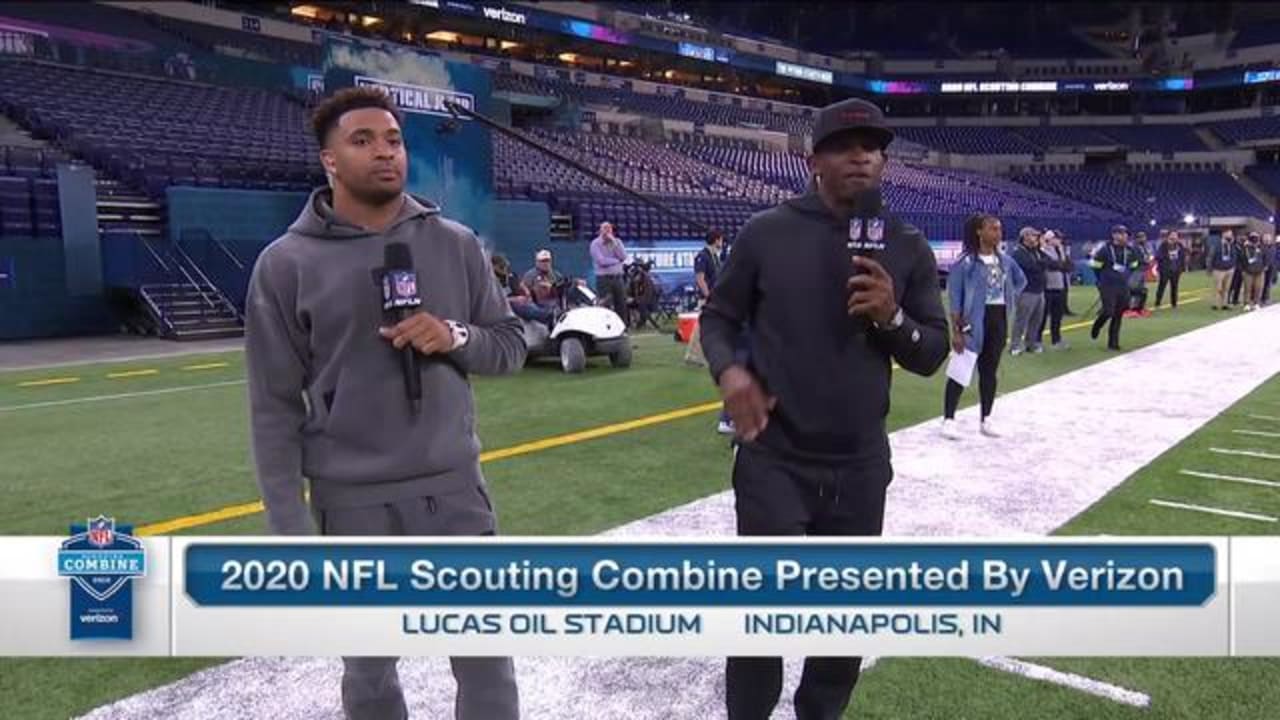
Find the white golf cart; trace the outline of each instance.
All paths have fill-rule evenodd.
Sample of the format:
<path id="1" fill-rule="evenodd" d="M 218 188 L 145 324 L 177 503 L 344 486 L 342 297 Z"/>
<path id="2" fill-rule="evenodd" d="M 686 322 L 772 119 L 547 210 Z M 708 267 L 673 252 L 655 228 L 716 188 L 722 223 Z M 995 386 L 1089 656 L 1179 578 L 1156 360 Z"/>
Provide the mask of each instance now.
<path id="1" fill-rule="evenodd" d="M 558 357 L 564 372 L 574 374 L 583 372 L 588 356 L 608 356 L 614 368 L 628 368 L 632 361 L 632 348 L 625 323 L 617 313 L 606 307 L 598 306 L 596 294 L 583 284 L 572 279 L 564 279 L 555 287 L 559 303 L 553 327 L 549 329 L 546 324 L 529 320 L 522 320 L 529 359 Z"/>

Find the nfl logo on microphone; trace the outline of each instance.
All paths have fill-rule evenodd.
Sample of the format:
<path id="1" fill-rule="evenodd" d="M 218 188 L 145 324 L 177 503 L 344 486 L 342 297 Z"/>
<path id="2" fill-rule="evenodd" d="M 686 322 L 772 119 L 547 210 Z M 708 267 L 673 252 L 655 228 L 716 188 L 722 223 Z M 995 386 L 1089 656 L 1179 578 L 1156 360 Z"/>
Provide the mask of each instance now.
<path id="1" fill-rule="evenodd" d="M 57 558 L 59 576 L 71 579 L 70 639 L 131 639 L 133 634 L 132 611 L 132 580 L 146 575 L 146 558 L 142 542 L 131 535 L 132 526 L 117 526 L 114 519 L 101 515 L 86 521 L 85 525 L 73 524 L 70 528 L 71 536 L 62 542 Z"/>
<path id="2" fill-rule="evenodd" d="M 382 279 L 383 291 L 383 309 L 388 310 L 421 306 L 421 300 L 418 295 L 416 272 L 407 270 L 390 270 L 384 274 Z"/>

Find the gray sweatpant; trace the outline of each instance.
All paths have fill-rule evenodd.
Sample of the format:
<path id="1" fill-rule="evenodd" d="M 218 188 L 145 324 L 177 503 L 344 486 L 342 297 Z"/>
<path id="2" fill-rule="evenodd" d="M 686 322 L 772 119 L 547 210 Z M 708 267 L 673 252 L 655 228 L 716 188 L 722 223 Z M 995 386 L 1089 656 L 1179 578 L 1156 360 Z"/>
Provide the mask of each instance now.
<path id="1" fill-rule="evenodd" d="M 458 536 L 493 535 L 496 531 L 496 518 L 484 487 L 478 486 L 467 490 L 430 497 L 414 497 L 382 505 L 316 510 L 317 523 L 322 535 Z M 450 659 L 457 686 L 455 720 L 517 720 L 519 716 L 518 693 L 511 658 L 459 657 Z M 349 657 L 344 659 L 342 699 L 345 716 L 350 720 L 403 720 L 409 716 L 397 672 L 398 657 Z"/>
<path id="2" fill-rule="evenodd" d="M 1044 293 L 1021 293 L 1017 300 L 1011 337 L 1012 349 L 1019 350 L 1036 348 L 1041 345 L 1040 333 L 1045 307 Z"/>

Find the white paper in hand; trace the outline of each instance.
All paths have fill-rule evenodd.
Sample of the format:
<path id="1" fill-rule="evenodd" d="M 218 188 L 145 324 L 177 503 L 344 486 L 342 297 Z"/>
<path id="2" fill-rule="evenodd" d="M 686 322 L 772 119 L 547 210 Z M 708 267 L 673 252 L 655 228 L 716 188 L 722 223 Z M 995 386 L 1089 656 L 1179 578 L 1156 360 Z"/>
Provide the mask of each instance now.
<path id="1" fill-rule="evenodd" d="M 976 352 L 966 348 L 961 354 L 952 351 L 946 372 L 947 377 L 964 387 L 968 387 L 971 380 L 978 356 Z"/>

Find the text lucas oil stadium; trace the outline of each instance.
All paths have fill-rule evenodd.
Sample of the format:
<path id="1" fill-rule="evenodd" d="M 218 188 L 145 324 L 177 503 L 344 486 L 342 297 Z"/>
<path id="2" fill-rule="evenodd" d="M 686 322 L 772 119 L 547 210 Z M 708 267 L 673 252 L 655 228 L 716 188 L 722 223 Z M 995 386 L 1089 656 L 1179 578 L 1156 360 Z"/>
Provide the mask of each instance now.
<path id="1" fill-rule="evenodd" d="M 702 614 L 681 612 L 619 613 L 582 612 L 561 615 L 541 613 L 474 613 L 439 612 L 435 613 L 402 613 L 401 630 L 404 635 L 641 635 L 701 635 L 704 629 Z M 976 634 L 999 635 L 1003 629 L 1003 615 L 998 613 L 965 613 L 947 612 L 900 613 L 878 612 L 857 613 L 833 612 L 746 612 L 742 619 L 742 630 L 745 635 L 940 635 L 966 636 L 966 625 Z"/>

